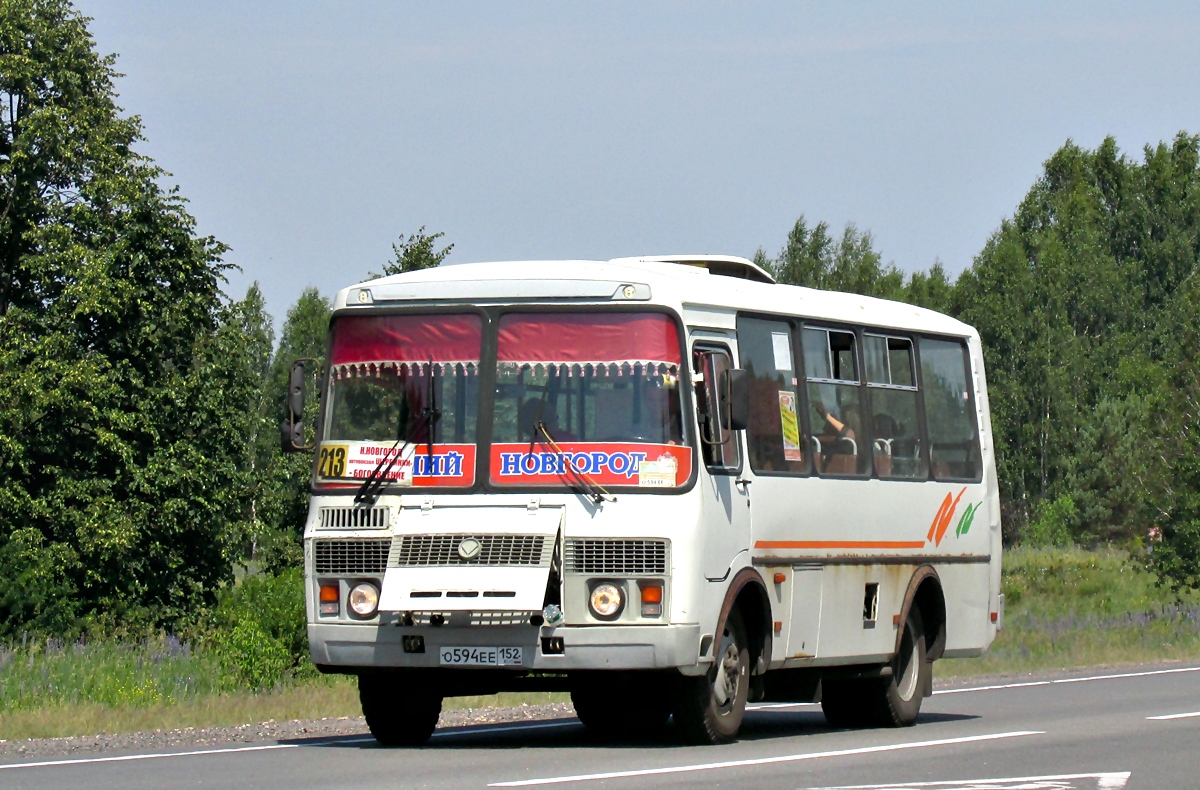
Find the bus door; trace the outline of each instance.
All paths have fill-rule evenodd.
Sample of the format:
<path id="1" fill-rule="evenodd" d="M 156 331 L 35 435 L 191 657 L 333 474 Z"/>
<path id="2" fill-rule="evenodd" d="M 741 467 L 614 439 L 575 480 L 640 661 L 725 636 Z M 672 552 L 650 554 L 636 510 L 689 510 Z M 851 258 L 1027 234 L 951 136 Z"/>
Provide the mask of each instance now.
<path id="1" fill-rule="evenodd" d="M 704 339 L 693 339 L 692 363 L 696 381 L 696 402 L 700 451 L 705 466 L 697 485 L 702 497 L 702 512 L 703 570 L 708 580 L 721 580 L 727 577 L 735 557 L 749 548 L 751 529 L 751 484 L 741 478 L 742 456 L 738 431 L 726 430 L 722 410 L 727 406 L 721 396 L 722 373 L 735 368 L 730 342 L 724 342 L 717 333 L 706 332 Z"/>

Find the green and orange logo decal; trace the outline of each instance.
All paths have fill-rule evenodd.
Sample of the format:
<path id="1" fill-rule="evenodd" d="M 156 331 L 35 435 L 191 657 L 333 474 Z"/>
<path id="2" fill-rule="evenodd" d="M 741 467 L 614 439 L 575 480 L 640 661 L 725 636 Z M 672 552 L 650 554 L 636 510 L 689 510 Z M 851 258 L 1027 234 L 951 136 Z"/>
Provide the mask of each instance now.
<path id="1" fill-rule="evenodd" d="M 928 532 L 926 542 L 932 542 L 938 547 L 949 528 L 959 504 L 967 490 L 965 486 L 956 497 L 948 492 L 932 522 Z M 969 531 L 975 515 L 982 502 L 973 505 L 969 504 L 958 521 L 955 531 L 956 537 L 961 537 Z"/>

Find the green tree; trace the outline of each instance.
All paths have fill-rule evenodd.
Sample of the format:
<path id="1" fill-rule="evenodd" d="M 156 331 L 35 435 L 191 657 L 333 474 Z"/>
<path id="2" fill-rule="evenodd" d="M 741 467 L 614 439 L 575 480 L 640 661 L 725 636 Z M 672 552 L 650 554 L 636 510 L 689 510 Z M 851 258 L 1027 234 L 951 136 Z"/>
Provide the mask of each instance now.
<path id="1" fill-rule="evenodd" d="M 331 312 L 331 303 L 313 287 L 304 290 L 295 305 L 289 309 L 280 337 L 280 343 L 268 370 L 259 420 L 263 426 L 256 452 L 256 467 L 262 470 L 260 504 L 256 539 L 261 548 L 261 557 L 268 570 L 278 571 L 301 562 L 301 539 L 308 509 L 308 485 L 312 470 L 313 458 L 311 453 L 283 453 L 280 448 L 279 426 L 287 415 L 287 389 L 292 362 L 306 358 L 317 359 L 319 367 L 324 365 Z M 311 437 L 320 408 L 316 387 L 310 387 L 305 409 L 304 421 Z"/>
<path id="2" fill-rule="evenodd" d="M 447 245 L 440 250 L 436 249 L 438 240 L 444 237 L 443 231 L 427 236 L 425 226 L 421 226 L 417 232 L 406 237 L 402 233 L 398 243 L 393 244 L 394 259 L 384 265 L 382 274 L 371 273 L 370 277 L 375 278 L 414 271 L 438 266 L 447 258 L 453 249 L 453 243 Z"/>
<path id="3" fill-rule="evenodd" d="M 904 275 L 892 263 L 884 264 L 881 255 L 874 249 L 874 239 L 870 231 L 860 231 L 854 223 L 847 223 L 839 239 L 830 234 L 828 223 L 821 221 L 810 228 L 805 217 L 801 215 L 788 233 L 785 245 L 775 259 L 769 259 L 761 249 L 756 253 L 755 261 L 773 274 L 780 283 L 821 289 L 847 292 L 892 299 L 902 299 L 906 296 Z"/>
<path id="4" fill-rule="evenodd" d="M 274 331 L 272 317 L 265 311 L 265 302 L 259 285 L 257 281 L 251 285 L 242 301 L 230 307 L 227 331 L 237 331 L 243 339 L 243 351 L 236 358 L 245 368 L 243 374 L 252 384 L 246 418 L 245 452 L 246 458 L 245 479 L 247 508 L 243 518 L 229 535 L 229 545 L 239 546 L 253 558 L 258 540 L 265 529 L 261 511 L 271 494 L 271 452 L 279 443 L 279 427 L 275 415 L 276 398 L 268 383 L 274 348 Z"/>
<path id="5" fill-rule="evenodd" d="M 1020 531 L 1031 518 L 1043 525 L 1051 504 L 1070 501 L 1074 507 L 1054 509 L 1075 540 L 1114 539 L 1142 534 L 1172 508 L 1170 460 L 1178 455 L 1186 425 L 1180 405 L 1179 361 L 1184 350 L 1178 339 L 1196 320 L 1186 288 L 1200 260 L 1200 171 L 1197 167 L 1198 139 L 1181 133 L 1170 143 L 1146 148 L 1140 164 L 1121 154 L 1111 137 L 1091 152 L 1069 141 L 1046 162 L 1043 173 L 1013 215 L 991 238 L 970 269 L 959 278 L 951 298 L 953 312 L 979 329 L 986 355 L 1001 488 L 1010 526 Z"/>
<path id="6" fill-rule="evenodd" d="M 230 574 L 226 538 L 241 516 L 248 382 L 235 358 L 247 348 L 221 293 L 223 244 L 199 236 L 179 194 L 158 186 L 167 174 L 133 149 L 141 139 L 139 119 L 123 116 L 114 101 L 114 58 L 97 55 L 84 18 L 64 0 L 0 0 L 0 478 L 0 636 L 23 628 L 65 633 L 101 616 L 124 622 L 173 622 L 212 597 Z"/>

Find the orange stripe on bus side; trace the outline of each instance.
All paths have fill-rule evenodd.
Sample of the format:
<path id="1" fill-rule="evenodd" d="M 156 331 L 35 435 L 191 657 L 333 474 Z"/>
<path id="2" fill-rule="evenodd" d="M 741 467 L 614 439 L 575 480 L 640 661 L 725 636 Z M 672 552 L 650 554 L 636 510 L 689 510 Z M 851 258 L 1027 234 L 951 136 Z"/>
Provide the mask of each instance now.
<path id="1" fill-rule="evenodd" d="M 757 541 L 754 547 L 758 549 L 920 549 L 925 547 L 925 543 L 921 541 Z"/>

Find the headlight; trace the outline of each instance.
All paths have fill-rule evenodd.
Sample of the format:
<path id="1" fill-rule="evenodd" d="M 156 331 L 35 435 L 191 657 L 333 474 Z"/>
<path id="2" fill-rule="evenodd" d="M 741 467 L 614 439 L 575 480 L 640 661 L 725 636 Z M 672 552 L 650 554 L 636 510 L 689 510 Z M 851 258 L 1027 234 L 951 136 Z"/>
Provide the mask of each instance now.
<path id="1" fill-rule="evenodd" d="M 623 597 L 620 588 L 615 584 L 607 582 L 596 585 L 590 594 L 589 604 L 592 611 L 599 619 L 615 619 L 620 613 L 623 606 Z"/>
<path id="2" fill-rule="evenodd" d="M 368 617 L 374 615 L 377 609 L 379 593 L 375 585 L 368 583 L 361 583 L 352 588 L 348 597 L 349 608 L 356 614 L 362 617 Z"/>

